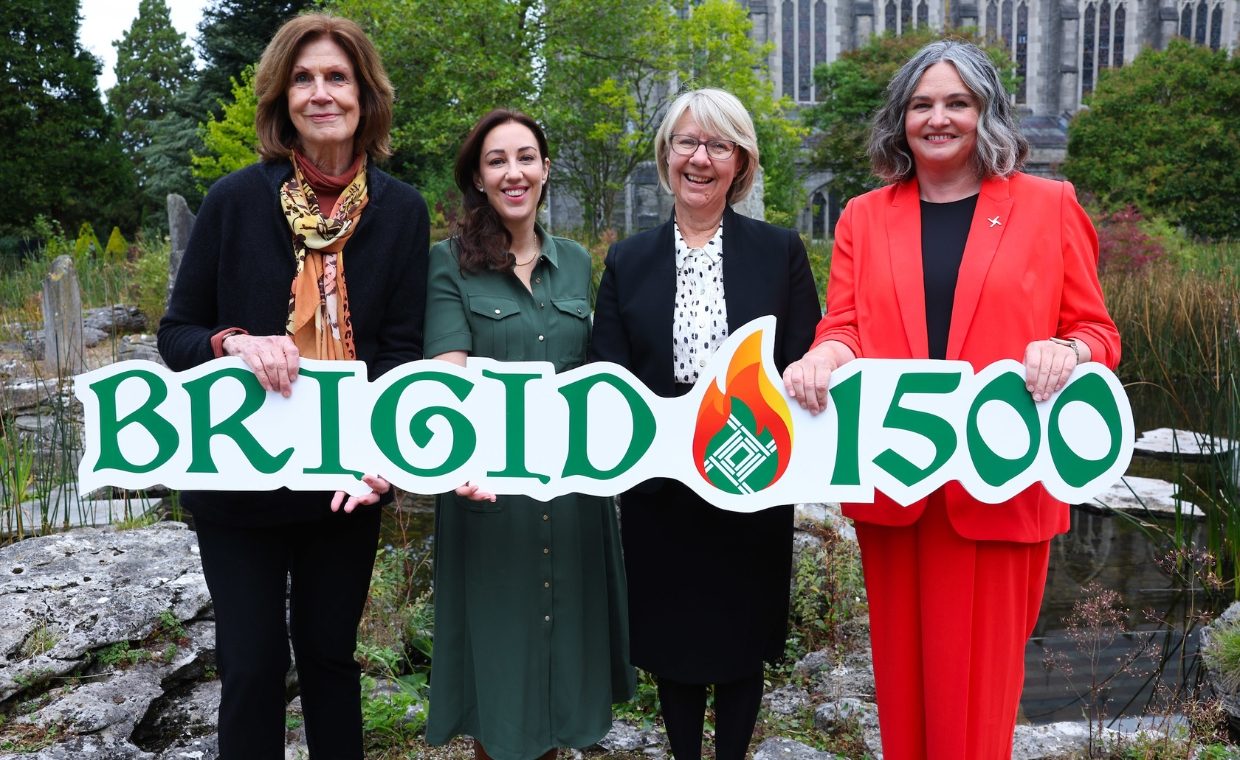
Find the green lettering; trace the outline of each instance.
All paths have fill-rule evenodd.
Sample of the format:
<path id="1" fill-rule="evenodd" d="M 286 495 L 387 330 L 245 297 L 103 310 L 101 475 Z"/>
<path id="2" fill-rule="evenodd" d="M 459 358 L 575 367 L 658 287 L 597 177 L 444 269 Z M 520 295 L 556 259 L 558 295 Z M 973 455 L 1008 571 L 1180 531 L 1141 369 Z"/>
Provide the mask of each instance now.
<path id="1" fill-rule="evenodd" d="M 596 374 L 575 381 L 560 388 L 559 392 L 567 401 L 569 409 L 569 445 L 562 477 L 583 476 L 598 480 L 607 480 L 617 477 L 630 469 L 644 456 L 654 442 L 657 424 L 653 411 L 638 392 L 615 376 L 608 374 Z M 607 385 L 617 390 L 626 402 L 632 423 L 632 434 L 625 452 L 618 463 L 609 470 L 601 470 L 590 461 L 587 450 L 588 436 L 587 402 L 590 391 L 597 385 Z"/>
<path id="2" fill-rule="evenodd" d="M 505 386 L 505 466 L 503 470 L 488 471 L 486 475 L 497 477 L 534 478 L 544 485 L 550 481 L 549 475 L 529 472 L 525 464 L 525 386 L 529 381 L 542 377 L 537 374 L 505 374 L 483 369 L 483 377 L 498 380 Z"/>
<path id="3" fill-rule="evenodd" d="M 830 398 L 835 407 L 838 420 L 835 463 L 829 483 L 833 485 L 860 485 L 859 460 L 859 414 L 862 374 L 859 372 L 831 388 L 829 392 Z"/>
<path id="4" fill-rule="evenodd" d="M 1010 481 L 1026 470 L 1036 459 L 1041 443 L 1041 428 L 1034 401 L 1027 390 L 1024 377 L 1014 372 L 1007 372 L 993 378 L 975 397 L 968 414 L 966 432 L 967 445 L 975 469 L 983 481 L 993 487 L 998 487 Z M 1001 456 L 992 449 L 981 434 L 978 424 L 978 415 L 982 406 L 992 400 L 1006 404 L 1017 412 L 1025 426 L 1029 437 L 1029 445 L 1025 453 L 1012 459 Z"/>
<path id="5" fill-rule="evenodd" d="M 1071 382 L 1056 399 L 1048 421 L 1048 434 L 1050 453 L 1056 469 L 1064 483 L 1075 488 L 1082 487 L 1108 470 L 1117 460 L 1122 444 L 1120 412 L 1115 398 L 1106 382 L 1101 376 L 1091 373 Z M 1060 431 L 1059 419 L 1064 407 L 1074 401 L 1083 402 L 1095 409 L 1102 417 L 1108 429 L 1111 444 L 1107 453 L 1099 460 L 1091 460 L 1080 457 L 1070 448 Z"/>
<path id="6" fill-rule="evenodd" d="M 322 371 L 312 370 L 302 367 L 299 374 L 303 377 L 314 378 L 320 387 L 320 436 L 322 455 L 322 463 L 316 467 L 302 470 L 308 474 L 340 474 L 349 475 L 360 479 L 364 473 L 345 468 L 340 460 L 340 409 L 339 386 L 341 380 L 353 376 L 352 372 L 338 371 Z"/>
<path id="7" fill-rule="evenodd" d="M 435 467 L 419 468 L 411 463 L 401 454 L 395 428 L 397 406 L 404 391 L 416 381 L 436 382 L 444 386 L 460 401 L 464 401 L 475 385 L 468 380 L 446 372 L 426 371 L 409 375 L 394 382 L 378 398 L 372 410 L 371 423 L 372 438 L 387 459 L 405 471 L 415 476 L 430 478 L 449 473 L 463 466 L 473 454 L 476 447 L 476 432 L 468 418 L 457 409 L 441 406 L 422 408 L 409 421 L 409 432 L 415 444 L 424 448 L 435 435 L 428 424 L 432 418 L 441 417 L 448 422 L 452 432 L 452 447 L 444 462 Z"/>
<path id="8" fill-rule="evenodd" d="M 226 368 L 182 384 L 190 399 L 191 441 L 192 457 L 187 473 L 219 473 L 211 454 L 211 439 L 216 436 L 224 436 L 232 439 L 251 466 L 260 473 L 271 474 L 280 470 L 288 461 L 295 450 L 291 447 L 274 456 L 265 451 L 244 424 L 244 420 L 261 408 L 267 395 L 252 372 L 239 368 Z M 210 403 L 211 390 L 215 383 L 224 378 L 233 378 L 241 384 L 244 394 L 241 406 L 227 418 L 212 427 Z"/>
<path id="9" fill-rule="evenodd" d="M 907 394 L 944 394 L 953 392 L 959 387 L 961 380 L 960 372 L 952 373 L 905 373 L 899 379 L 884 422 L 884 427 L 912 432 L 927 438 L 935 448 L 935 457 L 928 467 L 921 468 L 890 448 L 875 456 L 874 463 L 906 486 L 912 486 L 934 473 L 950 459 L 957 446 L 956 434 L 949 422 L 934 414 L 900 406 L 901 398 Z"/>
<path id="10" fill-rule="evenodd" d="M 88 386 L 98 397 L 99 409 L 100 453 L 94 467 L 95 472 L 107 469 L 136 473 L 150 472 L 166 463 L 175 453 L 179 444 L 179 436 L 174 426 L 154 410 L 169 396 L 166 384 L 158 374 L 139 369 L 118 373 Z M 129 461 L 120 449 L 119 438 L 121 431 L 131 424 L 140 425 L 155 441 L 157 449 L 154 457 L 145 464 L 136 464 Z M 116 399 L 117 388 L 127 379 L 139 379 L 147 385 L 148 397 L 141 406 L 119 420 Z"/>

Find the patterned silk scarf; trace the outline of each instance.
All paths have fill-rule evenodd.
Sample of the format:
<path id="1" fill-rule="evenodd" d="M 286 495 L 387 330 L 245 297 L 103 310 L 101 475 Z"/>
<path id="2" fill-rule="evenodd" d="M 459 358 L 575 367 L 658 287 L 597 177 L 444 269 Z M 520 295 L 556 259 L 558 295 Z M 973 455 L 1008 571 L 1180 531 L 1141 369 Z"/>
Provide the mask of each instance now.
<path id="1" fill-rule="evenodd" d="M 346 286 L 342 249 L 356 228 L 361 213 L 368 201 L 365 156 L 361 159 L 356 175 L 343 191 L 330 215 L 325 217 L 295 155 L 291 158 L 295 175 L 281 187 L 280 197 L 283 210 L 291 229 L 296 271 L 290 293 L 286 331 L 293 340 L 302 358 L 351 360 L 356 358 Z"/>

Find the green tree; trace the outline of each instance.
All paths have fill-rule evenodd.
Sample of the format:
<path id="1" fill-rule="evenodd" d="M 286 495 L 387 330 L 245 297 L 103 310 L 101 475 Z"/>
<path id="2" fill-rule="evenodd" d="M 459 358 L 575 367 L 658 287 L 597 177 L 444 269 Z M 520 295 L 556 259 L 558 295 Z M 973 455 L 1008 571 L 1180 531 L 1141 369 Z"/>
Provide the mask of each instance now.
<path id="1" fill-rule="evenodd" d="M 258 160 L 256 122 L 257 98 L 254 86 L 255 69 L 251 66 L 242 72 L 240 79 L 233 79 L 231 91 L 232 100 L 223 104 L 223 111 L 221 115 L 206 122 L 201 129 L 201 136 L 206 153 L 192 155 L 192 174 L 205 188 L 222 176 L 250 165 Z"/>
<path id="2" fill-rule="evenodd" d="M 611 225 L 615 203 L 625 181 L 641 162 L 653 158 L 653 137 L 663 111 L 673 93 L 671 85 L 675 66 L 674 29 L 678 20 L 668 4 L 659 0 L 556 0 L 548 5 L 545 21 L 545 86 L 537 108 L 556 150 L 553 169 L 556 185 L 567 189 L 581 204 L 586 228 L 595 236 Z"/>
<path id="3" fill-rule="evenodd" d="M 1132 203 L 1145 213 L 1161 216 L 1181 225 L 1194 235 L 1216 238 L 1240 238 L 1240 78 L 1240 59 L 1177 38 L 1163 51 L 1144 49 L 1127 67 L 1104 70 L 1096 89 L 1069 127 L 1068 157 L 1062 169 L 1065 175 L 1110 210 Z"/>
<path id="4" fill-rule="evenodd" d="M 246 67 L 256 65 L 264 49 L 276 32 L 286 21 L 314 4 L 312 0 L 215 0 L 204 11 L 199 27 L 198 47 L 204 66 L 197 79 L 198 93 L 202 109 L 199 121 L 205 120 L 207 112 L 219 113 L 217 104 L 227 101 L 233 87 L 233 80 L 239 78 Z M 388 20 L 390 24 L 404 23 L 398 15 Z"/>
<path id="5" fill-rule="evenodd" d="M 844 53 L 835 62 L 818 65 L 813 73 L 820 103 L 803 110 L 803 120 L 814 130 L 810 160 L 811 166 L 832 172 L 832 189 L 844 200 L 879 186 L 882 182 L 872 174 L 866 149 L 871 118 L 883 102 L 887 85 L 895 73 L 921 47 L 946 35 L 927 28 L 920 28 L 899 36 L 888 34 L 876 36 L 863 46 Z M 965 39 L 983 47 L 998 67 L 1008 91 L 1014 92 L 1018 83 L 1013 62 L 1004 48 L 987 44 L 969 32 L 954 31 L 950 36 Z"/>
<path id="6" fill-rule="evenodd" d="M 9 194 L 0 232 L 19 232 L 40 214 L 74 228 L 86 219 L 129 226 L 134 219 L 125 210 L 133 189 L 132 171 L 114 138 L 96 86 L 100 62 L 78 45 L 79 9 L 78 0 L 10 0 L 0 4 L 0 26 L 7 31 L 0 39 L 0 132 L 6 139 L 5 151 L 0 151 L 0 176 L 13 191 Z"/>
<path id="7" fill-rule="evenodd" d="M 120 134 L 123 147 L 133 161 L 140 189 L 145 196 L 145 212 L 158 211 L 163 207 L 163 195 L 152 197 L 146 192 L 151 175 L 145 164 L 156 123 L 171 110 L 173 97 L 190 83 L 193 73 L 193 56 L 183 36 L 171 23 L 169 7 L 164 0 L 140 0 L 137 18 L 119 41 L 113 43 L 117 50 L 116 83 L 108 92 L 108 103 Z"/>
<path id="8" fill-rule="evenodd" d="M 528 110 L 535 93 L 534 51 L 538 43 L 538 3 L 534 0 L 328 0 L 327 9 L 356 21 L 365 29 L 380 52 L 398 97 L 394 108 L 392 173 L 431 190 L 432 199 L 449 185 L 456 150 L 476 120 L 494 107 L 511 107 Z"/>
<path id="9" fill-rule="evenodd" d="M 789 97 L 775 98 L 771 83 L 760 75 L 774 45 L 752 42 L 752 24 L 745 9 L 732 0 L 705 0 L 693 8 L 679 35 L 678 78 L 697 87 L 716 87 L 729 91 L 739 98 L 753 117 L 758 138 L 761 162 L 764 169 L 764 196 L 768 218 L 773 222 L 790 226 L 795 222 L 795 213 L 803 203 L 803 192 L 797 177 L 796 160 L 801 151 L 801 142 L 808 131 L 789 116 L 795 106 Z"/>
<path id="10" fill-rule="evenodd" d="M 142 149 L 142 160 L 145 174 L 143 188 L 146 203 L 160 208 L 165 203 L 167 195 L 172 193 L 181 194 L 194 209 L 201 200 L 201 191 L 192 173 L 192 154 L 206 155 L 207 151 L 200 134 L 201 109 L 198 100 L 196 85 L 191 84 L 171 98 L 168 111 L 151 125 L 151 142 Z M 144 227 L 152 227 L 159 232 L 167 229 L 166 214 L 157 213 L 146 218 Z"/>

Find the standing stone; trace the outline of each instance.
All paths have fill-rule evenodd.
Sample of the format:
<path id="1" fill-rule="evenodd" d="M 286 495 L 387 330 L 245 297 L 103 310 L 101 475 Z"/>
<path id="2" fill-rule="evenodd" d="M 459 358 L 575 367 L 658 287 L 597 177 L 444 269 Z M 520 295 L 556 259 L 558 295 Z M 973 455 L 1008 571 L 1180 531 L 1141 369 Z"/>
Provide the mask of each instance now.
<path id="1" fill-rule="evenodd" d="M 171 247 L 169 265 L 169 276 L 168 287 L 170 296 L 183 255 L 187 247 L 190 236 L 196 217 L 189 209 L 188 205 L 184 198 L 178 194 L 168 194 L 167 199 L 167 210 L 169 221 L 170 239 Z"/>
<path id="2" fill-rule="evenodd" d="M 64 377 L 81 373 L 85 370 L 83 324 L 80 289 L 72 257 L 68 255 L 61 255 L 53 261 L 50 272 L 43 280 L 42 297 L 45 344 L 44 359 L 46 368 L 51 376 Z"/>

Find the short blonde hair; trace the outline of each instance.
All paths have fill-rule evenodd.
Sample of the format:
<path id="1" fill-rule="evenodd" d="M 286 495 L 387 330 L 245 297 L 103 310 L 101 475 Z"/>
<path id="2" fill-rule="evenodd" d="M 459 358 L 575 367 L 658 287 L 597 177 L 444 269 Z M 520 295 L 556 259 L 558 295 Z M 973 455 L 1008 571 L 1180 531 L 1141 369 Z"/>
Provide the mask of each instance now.
<path id="1" fill-rule="evenodd" d="M 305 14 L 289 20 L 276 33 L 262 54 L 255 76 L 255 87 L 257 98 L 256 128 L 259 140 L 259 155 L 266 160 L 286 159 L 298 145 L 299 137 L 288 112 L 287 93 L 292 69 L 302 48 L 307 44 L 321 38 L 328 38 L 343 49 L 350 59 L 359 88 L 360 119 L 354 138 L 354 152 L 367 154 L 371 159 L 383 159 L 392 155 L 390 134 L 394 91 L 376 48 L 359 25 L 348 19 L 327 14 Z"/>
<path id="2" fill-rule="evenodd" d="M 740 166 L 727 193 L 726 201 L 730 204 L 746 199 L 754 184 L 760 164 L 756 133 L 751 116 L 737 97 L 721 89 L 704 88 L 683 93 L 675 99 L 669 108 L 656 134 L 655 142 L 656 166 L 661 185 L 666 191 L 671 192 L 668 164 L 672 131 L 685 113 L 689 111 L 702 130 L 718 138 L 735 142 L 739 151 Z"/>

